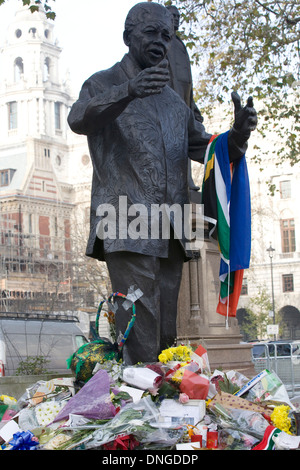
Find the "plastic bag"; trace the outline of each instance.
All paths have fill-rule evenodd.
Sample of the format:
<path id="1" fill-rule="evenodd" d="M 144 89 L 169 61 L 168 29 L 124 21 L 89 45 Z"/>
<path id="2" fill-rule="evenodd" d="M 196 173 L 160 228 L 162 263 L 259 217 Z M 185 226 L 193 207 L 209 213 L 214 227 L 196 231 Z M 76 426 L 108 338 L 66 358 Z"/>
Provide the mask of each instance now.
<path id="1" fill-rule="evenodd" d="M 24 431 L 31 431 L 34 429 L 39 427 L 39 425 L 35 412 L 34 408 L 23 408 L 20 412 L 18 418 L 18 423 L 20 428 Z"/>

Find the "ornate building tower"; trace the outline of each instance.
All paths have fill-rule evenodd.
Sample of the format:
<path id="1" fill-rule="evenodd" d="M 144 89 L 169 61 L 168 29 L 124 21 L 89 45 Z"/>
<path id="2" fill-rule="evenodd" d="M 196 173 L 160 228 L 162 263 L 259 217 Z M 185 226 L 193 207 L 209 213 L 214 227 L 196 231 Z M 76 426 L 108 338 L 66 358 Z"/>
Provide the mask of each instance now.
<path id="1" fill-rule="evenodd" d="M 68 129 L 66 117 L 72 101 L 66 80 L 62 79 L 59 74 L 59 59 L 61 50 L 54 37 L 54 24 L 47 20 L 44 11 L 32 14 L 27 7 L 21 6 L 16 12 L 14 20 L 9 24 L 5 42 L 0 51 L 0 218 L 0 292 L 1 310 L 60 309 L 73 299 L 71 285 L 74 276 L 71 246 L 71 219 L 74 212 L 74 188 L 69 179 L 74 174 L 69 165 L 71 151 L 81 157 L 87 152 L 84 141 L 70 141 L 71 133 Z M 75 167 L 73 160 L 71 167 Z"/>

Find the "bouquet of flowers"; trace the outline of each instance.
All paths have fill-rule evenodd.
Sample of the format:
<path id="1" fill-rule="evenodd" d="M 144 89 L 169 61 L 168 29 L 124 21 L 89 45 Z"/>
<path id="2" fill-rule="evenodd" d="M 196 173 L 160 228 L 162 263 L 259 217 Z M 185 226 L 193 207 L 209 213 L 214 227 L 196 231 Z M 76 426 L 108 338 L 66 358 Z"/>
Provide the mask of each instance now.
<path id="1" fill-rule="evenodd" d="M 158 356 L 158 360 L 163 363 L 166 364 L 172 361 L 185 362 L 190 361 L 193 353 L 192 349 L 189 347 L 184 345 L 180 345 L 176 347 L 171 347 L 162 351 L 160 355 Z"/>
<path id="2" fill-rule="evenodd" d="M 178 389 L 179 393 L 185 394 L 190 399 L 206 399 L 208 394 L 209 388 L 209 379 L 201 373 L 201 369 L 197 363 L 192 361 L 178 364 L 172 369 L 169 369 L 165 376 L 166 380 L 172 382 Z"/>
<path id="3" fill-rule="evenodd" d="M 52 423 L 55 418 L 61 410 L 63 406 L 63 404 L 59 402 L 52 400 L 51 401 L 47 401 L 40 404 L 35 407 L 35 414 L 39 425 L 42 426 L 46 426 L 51 423 Z"/>

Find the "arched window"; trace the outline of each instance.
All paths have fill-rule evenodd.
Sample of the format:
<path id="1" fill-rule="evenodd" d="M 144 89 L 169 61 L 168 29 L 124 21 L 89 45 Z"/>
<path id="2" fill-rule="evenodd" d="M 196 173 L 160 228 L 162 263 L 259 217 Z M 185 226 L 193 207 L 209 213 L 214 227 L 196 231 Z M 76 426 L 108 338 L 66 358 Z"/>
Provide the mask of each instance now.
<path id="1" fill-rule="evenodd" d="M 15 82 L 21 81 L 20 80 L 24 72 L 24 70 L 23 59 L 20 57 L 16 58 L 16 59 L 14 63 L 14 78 Z"/>
<path id="2" fill-rule="evenodd" d="M 29 34 L 30 34 L 32 38 L 36 38 L 37 29 L 33 27 L 29 29 Z"/>
<path id="3" fill-rule="evenodd" d="M 50 61 L 49 57 L 47 57 L 44 62 L 44 70 L 43 77 L 44 81 L 47 81 L 50 77 Z"/>

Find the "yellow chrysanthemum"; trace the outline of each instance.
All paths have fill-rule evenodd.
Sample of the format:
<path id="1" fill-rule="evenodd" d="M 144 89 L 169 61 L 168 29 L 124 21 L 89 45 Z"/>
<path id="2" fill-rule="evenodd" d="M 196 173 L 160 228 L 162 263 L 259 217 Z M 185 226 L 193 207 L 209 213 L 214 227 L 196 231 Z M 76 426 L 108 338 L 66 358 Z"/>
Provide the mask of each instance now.
<path id="1" fill-rule="evenodd" d="M 191 348 L 188 347 L 183 345 L 180 345 L 176 347 L 173 347 L 163 350 L 159 356 L 158 355 L 158 360 L 163 363 L 165 363 L 171 361 L 181 361 L 185 362 L 190 360 L 192 352 L 193 352 Z"/>
<path id="2" fill-rule="evenodd" d="M 177 383 L 181 383 L 183 377 L 184 371 L 184 370 L 185 369 L 181 368 L 177 370 L 172 377 L 172 381 L 176 382 Z"/>
<path id="3" fill-rule="evenodd" d="M 271 415 L 271 419 L 275 427 L 289 434 L 291 434 L 290 430 L 291 424 L 291 419 L 288 415 L 290 410 L 289 406 L 284 405 L 280 405 L 276 407 L 275 407 Z"/>
<path id="4" fill-rule="evenodd" d="M 13 405 L 18 401 L 13 397 L 5 395 L 1 395 L 0 397 L 0 401 L 1 401 L 5 404 L 9 405 Z"/>

